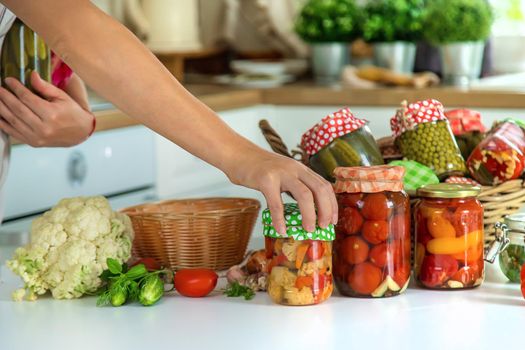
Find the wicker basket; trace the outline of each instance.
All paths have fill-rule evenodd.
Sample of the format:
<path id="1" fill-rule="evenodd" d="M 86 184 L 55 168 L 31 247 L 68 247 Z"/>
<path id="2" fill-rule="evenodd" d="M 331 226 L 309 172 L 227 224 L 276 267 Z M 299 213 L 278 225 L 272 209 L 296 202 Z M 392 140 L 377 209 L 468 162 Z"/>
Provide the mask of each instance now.
<path id="1" fill-rule="evenodd" d="M 203 199 L 173 200 L 141 205 L 128 208 L 121 211 L 130 217 L 135 231 L 135 237 L 133 245 L 133 254 L 139 257 L 150 257 L 155 259 L 164 266 L 174 269 L 183 268 L 208 268 L 216 270 L 223 270 L 241 262 L 246 252 L 247 246 L 260 209 L 260 202 L 253 199 L 231 198 L 211 198 Z"/>
<path id="2" fill-rule="evenodd" d="M 499 221 L 503 221 L 504 216 L 515 213 L 525 205 L 525 181 L 520 179 L 506 182 L 497 186 L 484 186 L 478 198 L 484 207 L 485 240 L 486 246 L 491 242 L 495 240 L 494 224 Z M 302 150 L 295 150 L 290 153 L 281 138 L 266 120 L 261 120 L 259 125 L 263 135 L 273 150 L 277 153 L 297 159 L 296 154 L 300 156 L 298 160 L 308 165 L 308 161 Z M 378 140 L 385 159 L 387 161 L 401 158 L 396 151 L 392 138 L 387 137 Z M 412 197 L 412 206 L 417 202 L 417 198 Z"/>

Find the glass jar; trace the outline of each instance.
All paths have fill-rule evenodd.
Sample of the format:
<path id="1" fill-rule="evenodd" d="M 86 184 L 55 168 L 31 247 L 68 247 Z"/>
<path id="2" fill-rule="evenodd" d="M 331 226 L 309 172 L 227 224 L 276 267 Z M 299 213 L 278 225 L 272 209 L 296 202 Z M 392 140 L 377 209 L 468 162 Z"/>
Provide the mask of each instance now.
<path id="1" fill-rule="evenodd" d="M 14 77 L 31 90 L 30 75 L 32 71 L 38 72 L 42 79 L 49 82 L 51 79 L 51 63 L 50 50 L 46 44 L 32 29 L 27 26 L 20 20 L 16 19 L 6 35 L 2 48 L 1 59 L 1 69 L 0 74 L 2 78 L 2 83 L 4 86 L 3 79 L 10 77 Z"/>
<path id="2" fill-rule="evenodd" d="M 525 214 L 521 213 L 507 216 L 504 220 L 507 230 L 507 235 L 510 241 L 510 242 L 506 249 L 499 254 L 499 264 L 502 271 L 509 280 L 514 283 L 520 283 L 520 272 L 521 268 L 525 263 Z"/>
<path id="3" fill-rule="evenodd" d="M 319 123 L 302 136 L 301 146 L 309 156 L 309 163 L 311 168 L 326 179 L 332 182 L 336 181 L 333 174 L 336 167 L 366 166 L 380 165 L 385 164 L 379 148 L 365 120 L 356 118 L 347 107 L 326 117 Z"/>
<path id="4" fill-rule="evenodd" d="M 268 209 L 263 211 L 263 216 L 266 256 L 269 261 L 268 266 L 268 280 L 267 291 L 271 299 L 276 303 L 284 305 L 309 305 L 321 303 L 331 296 L 333 290 L 332 271 L 332 242 L 335 236 L 333 224 L 325 229 L 319 227 L 312 233 L 306 232 L 302 227 L 301 215 L 297 204 L 285 204 L 284 212 L 287 228 L 287 233 L 284 237 L 278 234 L 273 227 L 270 213 Z"/>
<path id="5" fill-rule="evenodd" d="M 465 174 L 467 170 L 464 159 L 452 133 L 449 123 L 443 113 L 443 107 L 441 103 L 435 100 L 427 100 L 407 105 L 406 101 L 402 103 L 402 108 L 398 110 L 396 116 L 392 118 L 391 123 L 392 130 L 395 138 L 395 144 L 406 159 L 418 162 L 431 168 L 441 180 L 450 176 L 461 176 Z"/>
<path id="6" fill-rule="evenodd" d="M 415 274 L 417 282 L 423 287 L 433 289 L 464 289 L 479 286 L 484 280 L 484 253 L 483 208 L 480 202 L 476 198 L 480 191 L 479 187 L 467 185 L 442 183 L 424 186 L 417 191 L 417 196 L 422 197 L 415 210 L 416 245 L 415 250 Z"/>
<path id="7" fill-rule="evenodd" d="M 397 166 L 376 166 L 372 167 L 338 168 L 334 171 L 337 178 L 335 186 L 339 208 L 339 220 L 336 226 L 336 239 L 334 245 L 334 274 L 336 286 L 341 294 L 354 297 L 386 297 L 401 294 L 408 287 L 411 269 L 410 260 L 411 245 L 410 238 L 410 207 L 409 198 L 403 190 L 403 182 L 404 168 Z"/>

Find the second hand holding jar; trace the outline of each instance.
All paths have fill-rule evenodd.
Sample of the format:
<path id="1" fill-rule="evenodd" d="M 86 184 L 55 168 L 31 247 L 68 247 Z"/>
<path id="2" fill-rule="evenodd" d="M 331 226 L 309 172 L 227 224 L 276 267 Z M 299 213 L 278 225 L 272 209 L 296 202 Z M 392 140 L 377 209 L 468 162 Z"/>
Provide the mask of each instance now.
<path id="1" fill-rule="evenodd" d="M 339 221 L 336 227 L 336 240 L 334 244 L 334 275 L 337 288 L 342 295 L 357 297 L 384 297 L 397 295 L 403 292 L 408 286 L 411 271 L 410 260 L 410 210 L 409 199 L 403 189 L 404 168 L 399 166 L 374 166 L 368 167 L 336 168 L 334 172 L 336 179 L 335 187 L 339 208 Z"/>

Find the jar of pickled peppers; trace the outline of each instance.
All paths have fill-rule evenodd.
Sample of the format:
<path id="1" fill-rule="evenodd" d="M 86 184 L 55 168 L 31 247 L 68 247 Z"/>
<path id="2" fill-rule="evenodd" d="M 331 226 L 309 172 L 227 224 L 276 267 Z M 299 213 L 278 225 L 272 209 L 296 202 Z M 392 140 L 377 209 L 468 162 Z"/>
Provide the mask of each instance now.
<path id="1" fill-rule="evenodd" d="M 20 19 L 16 19 L 6 35 L 4 40 L 0 59 L 1 65 L 0 73 L 2 80 L 8 77 L 14 77 L 31 90 L 30 75 L 32 71 L 38 72 L 42 79 L 49 82 L 51 78 L 51 62 L 50 51 L 43 39 L 36 34 L 33 30 L 23 23 Z"/>
<path id="2" fill-rule="evenodd" d="M 356 118 L 349 108 L 345 108 L 327 116 L 302 136 L 301 147 L 308 155 L 310 167 L 316 172 L 329 181 L 334 182 L 335 180 L 333 172 L 336 167 L 365 166 L 380 165 L 385 164 L 379 148 L 367 125 L 367 121 Z"/>
<path id="3" fill-rule="evenodd" d="M 330 225 L 325 229 L 316 226 L 315 232 L 308 232 L 302 228 L 302 218 L 297 204 L 285 204 L 284 209 L 287 231 L 284 236 L 280 235 L 273 226 L 270 211 L 267 209 L 263 211 L 262 218 L 264 228 L 266 256 L 268 260 L 268 280 L 267 291 L 271 299 L 276 303 L 284 305 L 309 305 L 321 303 L 329 298 L 333 292 L 332 269 L 332 242 L 335 237 L 334 225 Z"/>
<path id="4" fill-rule="evenodd" d="M 409 199 L 403 189 L 404 168 L 399 166 L 375 166 L 370 167 L 335 168 L 336 183 L 334 187 L 339 207 L 339 220 L 336 226 L 336 239 L 334 243 L 334 275 L 336 286 L 341 294 L 354 297 L 386 297 L 402 294 L 408 285 L 411 272 L 410 207 Z"/>
<path id="5" fill-rule="evenodd" d="M 391 120 L 391 127 L 395 140 L 395 144 L 406 159 L 416 161 L 432 169 L 441 180 L 451 176 L 463 176 L 467 170 L 465 162 L 453 135 L 448 121 L 444 114 L 443 105 L 435 100 L 432 99 L 409 104 L 404 100 L 402 106 Z"/>
<path id="6" fill-rule="evenodd" d="M 479 187 L 468 185 L 442 183 L 424 186 L 417 191 L 417 196 L 422 197 L 415 210 L 415 227 L 416 235 L 415 258 L 415 274 L 417 282 L 424 287 L 432 289 L 463 289 L 477 287 L 484 281 L 484 253 L 483 208 L 480 202 L 476 198 L 480 191 Z"/>

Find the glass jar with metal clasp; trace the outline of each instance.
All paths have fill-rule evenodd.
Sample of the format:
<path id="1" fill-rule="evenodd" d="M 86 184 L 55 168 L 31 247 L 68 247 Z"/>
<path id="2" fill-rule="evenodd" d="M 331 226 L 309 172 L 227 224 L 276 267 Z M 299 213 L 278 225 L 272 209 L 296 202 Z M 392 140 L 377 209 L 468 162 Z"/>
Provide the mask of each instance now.
<path id="1" fill-rule="evenodd" d="M 519 213 L 517 214 L 509 215 L 504 218 L 504 223 L 497 223 L 496 228 L 501 231 L 505 232 L 508 237 L 509 244 L 504 251 L 499 254 L 499 262 L 500 268 L 506 277 L 513 283 L 520 283 L 520 272 L 521 268 L 525 262 L 525 213 Z"/>

